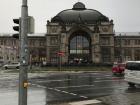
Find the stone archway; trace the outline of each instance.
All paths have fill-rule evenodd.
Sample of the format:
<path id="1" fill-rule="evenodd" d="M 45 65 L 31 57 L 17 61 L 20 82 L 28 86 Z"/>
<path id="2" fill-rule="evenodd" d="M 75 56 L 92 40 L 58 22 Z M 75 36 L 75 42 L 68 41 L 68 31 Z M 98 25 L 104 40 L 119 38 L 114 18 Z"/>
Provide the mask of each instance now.
<path id="1" fill-rule="evenodd" d="M 68 56 L 69 54 L 68 58 L 68 62 L 73 64 L 77 64 L 81 63 L 79 64 L 90 63 L 92 60 L 91 41 L 90 35 L 86 32 L 84 31 L 79 30 L 74 32 L 70 35 L 69 39 L 68 43 L 69 41 L 68 52 L 69 52 Z"/>

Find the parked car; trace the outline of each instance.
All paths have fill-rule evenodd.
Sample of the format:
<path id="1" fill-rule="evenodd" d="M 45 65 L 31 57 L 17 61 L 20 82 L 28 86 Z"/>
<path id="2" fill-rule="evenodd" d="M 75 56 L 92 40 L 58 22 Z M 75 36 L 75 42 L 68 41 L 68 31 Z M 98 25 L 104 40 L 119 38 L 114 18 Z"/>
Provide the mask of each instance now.
<path id="1" fill-rule="evenodd" d="M 112 73 L 115 74 L 123 74 L 125 69 L 125 63 L 114 63 L 112 69 Z"/>
<path id="2" fill-rule="evenodd" d="M 12 62 L 14 63 L 5 64 L 3 67 L 6 69 L 19 69 L 20 63 L 16 62 Z"/>
<path id="3" fill-rule="evenodd" d="M 137 84 L 140 84 L 140 61 L 128 61 L 126 64 L 125 74 L 124 78 L 125 76 L 125 81 L 127 81 L 130 87 L 134 87 L 136 83 Z"/>

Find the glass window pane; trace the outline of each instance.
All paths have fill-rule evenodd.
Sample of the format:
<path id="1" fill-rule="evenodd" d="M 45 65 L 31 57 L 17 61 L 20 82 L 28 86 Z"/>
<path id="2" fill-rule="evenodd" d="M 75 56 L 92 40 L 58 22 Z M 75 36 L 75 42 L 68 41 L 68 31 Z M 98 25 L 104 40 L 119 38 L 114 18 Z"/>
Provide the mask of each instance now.
<path id="1" fill-rule="evenodd" d="M 82 36 L 76 36 L 71 39 L 70 44 L 70 54 L 89 54 L 89 42 L 87 38 L 81 35 Z"/>

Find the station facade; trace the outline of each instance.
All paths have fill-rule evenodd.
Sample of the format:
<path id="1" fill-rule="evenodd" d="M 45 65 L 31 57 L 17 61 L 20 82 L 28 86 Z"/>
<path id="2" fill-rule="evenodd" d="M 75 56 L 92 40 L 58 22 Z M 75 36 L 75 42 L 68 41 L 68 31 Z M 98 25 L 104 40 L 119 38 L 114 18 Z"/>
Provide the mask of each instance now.
<path id="1" fill-rule="evenodd" d="M 83 63 L 88 64 L 86 63 L 101 64 L 110 64 L 114 62 L 117 62 L 131 60 L 140 60 L 140 33 L 115 33 L 114 24 L 112 19 L 110 19 L 98 11 L 93 9 L 87 9 L 83 3 L 79 2 L 75 3 L 77 4 L 74 4 L 72 9 L 67 9 L 60 12 L 50 20 L 48 20 L 46 25 L 47 31 L 46 33 L 40 34 L 35 34 L 29 35 L 30 60 L 31 63 L 40 63 L 45 62 L 51 64 L 57 64 L 60 62 L 63 64 L 79 64 Z M 11 37 L 7 35 L 1 35 L 0 38 L 0 49 L 6 49 L 4 50 L 0 50 L 0 59 L 2 60 L 4 59 L 8 61 L 9 60 L 18 60 L 19 50 L 18 44 L 19 42 L 18 40 Z M 7 46 L 12 49 L 8 53 L 7 50 Z M 17 50 L 12 50 L 15 49 Z"/>

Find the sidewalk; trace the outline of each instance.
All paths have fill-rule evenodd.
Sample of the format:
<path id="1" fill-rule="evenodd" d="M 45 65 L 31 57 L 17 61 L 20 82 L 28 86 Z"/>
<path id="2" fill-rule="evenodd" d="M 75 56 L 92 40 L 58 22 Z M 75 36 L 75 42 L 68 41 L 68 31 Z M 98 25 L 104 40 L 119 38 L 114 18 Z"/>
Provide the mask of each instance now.
<path id="1" fill-rule="evenodd" d="M 140 92 L 136 93 L 138 92 L 134 93 L 130 93 L 120 94 L 107 96 L 99 98 L 97 99 L 100 100 L 104 103 L 108 105 L 140 105 L 140 99 L 139 95 L 140 97 Z"/>

